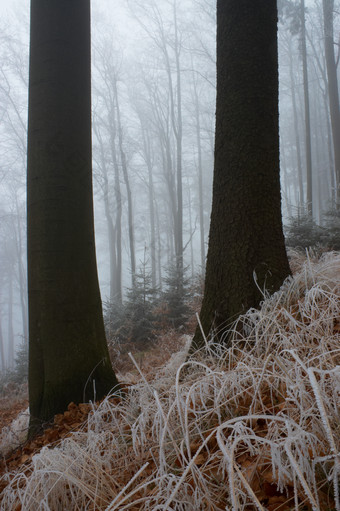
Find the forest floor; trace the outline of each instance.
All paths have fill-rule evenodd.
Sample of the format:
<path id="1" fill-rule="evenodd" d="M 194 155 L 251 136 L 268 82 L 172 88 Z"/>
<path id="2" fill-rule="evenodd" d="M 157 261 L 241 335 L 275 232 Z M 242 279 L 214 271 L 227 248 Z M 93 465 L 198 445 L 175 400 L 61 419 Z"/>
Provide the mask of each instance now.
<path id="1" fill-rule="evenodd" d="M 28 405 L 28 392 L 27 385 L 21 385 L 9 384 L 0 399 L 0 494 L 7 485 L 9 480 L 3 477 L 6 473 L 25 472 L 34 456 L 45 446 L 51 448 L 58 445 L 61 440 L 70 436 L 78 430 L 86 431 L 88 416 L 100 402 L 94 405 L 70 403 L 67 411 L 63 414 L 56 415 L 53 424 L 40 435 L 29 441 L 24 440 L 27 429 L 29 416 Z M 127 353 L 129 348 L 133 353 L 133 344 L 126 346 L 124 354 L 114 368 L 123 387 L 138 383 L 142 379 L 135 366 L 134 361 L 138 364 L 138 368 L 143 371 L 143 377 L 151 381 L 161 366 L 166 364 L 173 354 L 182 349 L 188 338 L 171 330 L 145 352 L 137 352 L 131 360 Z M 186 331 L 193 332 L 194 320 L 192 319 L 187 326 Z M 113 403 L 120 400 L 112 398 Z"/>
<path id="2" fill-rule="evenodd" d="M 70 405 L 64 414 L 56 416 L 54 423 L 43 435 L 9 453 L 1 460 L 0 510 L 27 511 L 124 511 L 150 510 L 167 511 L 253 511 L 340 511 L 340 270 L 340 253 L 328 253 L 319 260 L 311 254 L 302 261 L 298 256 L 292 260 L 294 274 L 273 297 L 266 297 L 259 311 L 251 310 L 241 319 L 244 335 L 240 337 L 239 328 L 228 351 L 209 340 L 205 350 L 186 362 L 186 350 L 190 339 L 171 333 L 149 354 L 132 357 L 120 377 L 127 390 L 125 399 L 113 395 L 96 404 Z M 25 411 L 27 403 L 18 399 L 12 412 L 8 395 L 2 404 L 14 417 L 20 411 Z M 18 421 L 17 432 L 27 420 L 27 416 Z M 0 417 L 8 424 L 5 411 Z"/>
<path id="3" fill-rule="evenodd" d="M 22 395 L 18 397 L 10 394 L 5 397 L 0 397 L 0 434 L 4 428 L 10 426 L 20 413 L 27 409 L 28 405 L 28 399 L 27 395 Z"/>

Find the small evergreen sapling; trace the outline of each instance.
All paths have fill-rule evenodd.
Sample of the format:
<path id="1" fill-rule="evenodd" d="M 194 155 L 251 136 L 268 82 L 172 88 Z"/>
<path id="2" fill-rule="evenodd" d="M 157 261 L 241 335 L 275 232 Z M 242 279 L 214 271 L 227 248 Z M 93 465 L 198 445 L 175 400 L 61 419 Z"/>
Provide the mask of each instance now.
<path id="1" fill-rule="evenodd" d="M 189 308 L 188 304 L 189 294 L 189 278 L 186 276 L 188 269 L 187 267 L 183 269 L 183 273 L 179 271 L 175 264 L 171 264 L 166 271 L 166 277 L 164 278 L 165 286 L 165 290 L 162 294 L 162 298 L 167 306 L 166 316 L 171 327 L 176 329 L 185 325 L 189 316 Z"/>

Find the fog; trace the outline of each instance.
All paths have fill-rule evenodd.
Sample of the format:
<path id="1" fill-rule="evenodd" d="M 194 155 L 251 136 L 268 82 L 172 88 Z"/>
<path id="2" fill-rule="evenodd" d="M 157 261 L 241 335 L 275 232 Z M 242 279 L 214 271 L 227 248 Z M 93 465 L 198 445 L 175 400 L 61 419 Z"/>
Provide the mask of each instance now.
<path id="1" fill-rule="evenodd" d="M 215 98 L 215 2 L 211 0 L 131 0 L 125 1 L 97 0 L 92 3 L 93 86 L 92 97 L 93 119 L 93 160 L 95 216 L 98 269 L 103 302 L 124 299 L 132 284 L 131 273 L 134 266 L 136 274 L 147 272 L 154 287 L 163 288 L 182 241 L 187 278 L 203 274 L 209 227 L 213 165 Z M 25 198 L 29 2 L 0 0 L 0 221 L 0 345 L 1 369 L 13 365 L 16 347 L 27 340 Z M 279 26 L 281 163 L 283 221 L 306 212 L 307 190 L 305 112 L 300 33 L 292 30 L 292 18 L 286 15 Z M 312 214 L 316 223 L 323 225 L 325 212 L 335 201 L 335 171 L 329 108 L 321 6 L 321 0 L 310 0 L 306 20 L 312 148 Z M 337 14 L 334 19 L 334 36 L 337 41 L 339 31 L 339 18 Z M 183 221 L 182 233 L 176 228 L 180 217 Z M 181 187 L 184 200 L 178 200 Z"/>

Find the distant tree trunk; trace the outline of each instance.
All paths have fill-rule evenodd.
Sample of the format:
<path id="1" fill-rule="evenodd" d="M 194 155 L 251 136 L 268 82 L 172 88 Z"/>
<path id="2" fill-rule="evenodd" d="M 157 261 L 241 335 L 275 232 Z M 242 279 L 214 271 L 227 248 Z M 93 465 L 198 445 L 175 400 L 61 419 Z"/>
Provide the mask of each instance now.
<path id="1" fill-rule="evenodd" d="M 340 209 L 340 119 L 339 98 L 337 72 L 334 51 L 333 13 L 334 9 L 334 0 L 323 0 L 324 33 L 325 41 L 325 52 L 328 82 L 329 99 L 334 153 L 334 157 L 336 181 L 336 189 L 337 205 Z"/>
<path id="2" fill-rule="evenodd" d="M 195 104 L 196 138 L 197 143 L 198 173 L 199 204 L 200 237 L 201 266 L 201 270 L 203 277 L 205 272 L 205 245 L 204 222 L 204 207 L 203 184 L 203 176 L 202 153 L 201 136 L 200 113 L 198 95 L 197 86 L 196 81 L 194 76 L 193 78 L 194 96 Z"/>
<path id="3" fill-rule="evenodd" d="M 280 157 L 281 168 L 283 172 L 284 191 L 284 195 L 287 211 L 289 217 L 292 217 L 292 204 L 291 195 L 289 179 L 287 171 L 287 168 L 285 152 L 285 148 L 283 144 L 281 144 L 280 151 L 281 159 Z M 299 204 L 299 200 L 295 203 Z"/>
<path id="4" fill-rule="evenodd" d="M 13 318 L 13 269 L 11 265 L 10 271 L 8 277 L 8 332 L 7 330 L 8 336 L 8 363 L 10 367 L 14 367 L 14 351 L 15 353 L 14 345 L 14 341 Z"/>
<path id="5" fill-rule="evenodd" d="M 110 363 L 105 336 L 96 264 L 93 214 L 91 144 L 90 0 L 31 0 L 30 81 L 29 92 L 28 165 L 28 279 L 29 305 L 29 394 L 31 421 L 30 428 L 31 435 L 57 413 L 63 412 L 72 401 L 77 403 L 101 398 L 118 384 Z"/>
<path id="6" fill-rule="evenodd" d="M 118 286 L 119 280 L 117 283 L 117 268 L 116 245 L 115 243 L 116 239 L 116 233 L 110 209 L 109 198 L 109 187 L 108 185 L 107 174 L 104 179 L 104 208 L 107 226 L 108 234 L 109 250 L 110 272 L 110 302 L 115 303 L 118 297 L 122 295 Z"/>
<path id="7" fill-rule="evenodd" d="M 27 284 L 22 259 L 23 255 L 22 244 L 22 231 L 21 220 L 18 205 L 17 208 L 17 223 L 16 230 L 17 228 L 16 245 L 16 252 L 18 268 L 18 275 L 19 291 L 23 331 L 24 342 L 28 344 L 28 328 L 27 305 Z"/>
<path id="8" fill-rule="evenodd" d="M 188 182 L 188 200 L 189 222 L 189 233 L 190 239 L 189 237 L 190 251 L 190 260 L 191 278 L 194 279 L 195 270 L 194 257 L 193 238 L 193 234 L 192 213 L 192 205 L 191 194 L 190 183 Z"/>
<path id="9" fill-rule="evenodd" d="M 314 94 L 314 101 L 313 110 L 315 113 L 315 128 L 313 144 L 315 152 L 315 167 L 317 170 L 316 176 L 317 180 L 317 184 L 316 193 L 314 199 L 315 206 L 314 211 L 314 216 L 316 221 L 319 225 L 321 224 L 323 205 L 324 207 L 322 190 L 324 185 L 322 178 L 323 168 L 323 163 L 322 154 L 324 146 L 322 142 L 324 137 L 321 128 L 321 110 L 319 98 Z"/>
<path id="10" fill-rule="evenodd" d="M 161 293 L 162 289 L 162 249 L 161 234 L 160 225 L 159 212 L 157 207 L 156 209 L 156 222 L 157 242 L 157 257 L 158 267 L 159 277 L 158 275 L 159 283 L 159 290 Z"/>
<path id="11" fill-rule="evenodd" d="M 116 263 L 115 288 L 115 296 L 114 301 L 120 304 L 122 303 L 122 298 L 123 294 L 122 287 L 122 200 L 119 167 L 116 149 L 116 136 L 117 130 L 115 114 L 113 105 L 111 105 L 111 111 L 109 112 L 110 120 L 110 144 L 111 154 L 114 172 L 114 192 L 116 209 L 114 233 L 115 233 Z"/>
<path id="12" fill-rule="evenodd" d="M 108 171 L 105 156 L 104 146 L 100 131 L 96 129 L 96 123 L 94 128 L 99 145 L 100 164 L 103 182 L 102 188 L 103 192 L 104 208 L 108 234 L 110 277 L 110 303 L 116 302 L 119 295 L 119 290 L 118 286 L 119 282 L 117 278 L 117 266 L 116 243 L 116 233 L 110 207 L 109 192 L 110 194 L 109 185 Z"/>
<path id="13" fill-rule="evenodd" d="M 176 261 L 180 290 L 182 289 L 183 283 L 183 201 L 182 167 L 182 145 L 183 141 L 182 112 L 182 91 L 181 80 L 180 57 L 180 48 L 178 36 L 177 19 L 177 0 L 175 0 L 173 5 L 175 37 L 174 44 L 175 57 L 177 94 L 177 124 L 175 128 L 175 119 L 174 112 L 172 112 L 173 125 L 176 138 L 177 148 L 176 146 L 177 152 L 176 158 L 177 162 L 176 174 L 177 178 L 177 224 L 175 246 L 176 244 Z"/>
<path id="14" fill-rule="evenodd" d="M 292 49 L 291 42 L 290 40 L 289 64 L 291 87 L 291 91 L 293 112 L 294 126 L 296 146 L 297 169 L 298 171 L 299 197 L 298 207 L 302 208 L 304 204 L 304 194 L 303 177 L 301 157 L 301 148 L 299 131 L 298 118 L 297 108 L 296 101 L 296 88 L 292 56 Z"/>
<path id="15" fill-rule="evenodd" d="M 143 146 L 145 158 L 146 163 L 148 171 L 148 194 L 149 204 L 150 226 L 150 237 L 151 259 L 151 268 L 152 286 L 154 290 L 157 284 L 156 271 L 156 241 L 155 218 L 155 204 L 153 176 L 153 167 L 151 158 L 151 154 L 150 139 L 147 134 L 145 129 L 142 127 Z M 140 118 L 141 124 L 142 122 L 141 116 Z"/>
<path id="16" fill-rule="evenodd" d="M 134 289 L 135 285 L 136 266 L 135 255 L 134 230 L 133 221 L 133 209 L 131 188 L 128 173 L 127 163 L 126 159 L 126 155 L 123 146 L 123 130 L 121 120 L 119 101 L 118 94 L 117 80 L 114 78 L 113 84 L 115 97 L 116 101 L 117 119 L 117 127 L 120 156 L 124 180 L 127 192 L 128 214 L 128 228 L 129 234 L 130 256 L 132 286 Z"/>
<path id="17" fill-rule="evenodd" d="M 336 181 L 334 160 L 333 139 L 332 140 L 331 124 L 329 112 L 329 107 L 328 94 L 325 92 L 323 95 L 325 115 L 326 118 L 327 136 L 328 160 L 329 164 L 328 174 L 328 178 L 330 186 L 330 190 L 329 193 L 331 202 L 334 203 L 336 202 Z"/>
<path id="18" fill-rule="evenodd" d="M 2 318 L 0 313 L 0 352 L 1 362 L 0 366 L 2 372 L 3 371 L 5 370 L 5 357 L 4 346 L 4 342 L 2 328 Z"/>
<path id="19" fill-rule="evenodd" d="M 177 0 L 173 0 L 174 41 L 171 46 L 174 52 L 175 61 L 173 66 L 169 55 L 168 44 L 162 27 L 161 38 L 161 47 L 164 58 L 164 62 L 168 80 L 168 84 L 170 108 L 170 119 L 172 131 L 176 142 L 176 177 L 173 183 L 173 189 L 174 195 L 171 199 L 173 204 L 174 224 L 174 238 L 176 265 L 180 288 L 182 287 L 183 275 L 183 196 L 182 173 L 182 145 L 183 141 L 182 112 L 182 91 L 181 80 L 180 57 L 181 48 L 179 39 L 177 21 Z M 173 82 L 173 67 L 175 67 L 175 76 L 176 88 Z M 171 148 L 168 145 L 167 154 Z"/>
<path id="20" fill-rule="evenodd" d="M 278 86 L 277 25 L 277 6 L 275 0 L 260 0 L 253 2 L 246 0 L 217 0 L 217 87 L 215 160 L 212 209 L 204 295 L 200 318 L 205 333 L 213 332 L 220 341 L 224 340 L 222 329 L 251 307 L 257 307 L 263 298 L 262 288 L 271 293 L 279 289 L 284 279 L 290 274 L 282 229 L 279 164 Z M 191 350 L 204 344 L 199 328 L 197 328 Z"/>
<path id="21" fill-rule="evenodd" d="M 301 7 L 301 49 L 302 53 L 303 75 L 304 100 L 305 116 L 305 137 L 306 165 L 307 187 L 306 194 L 307 192 L 307 213 L 311 218 L 313 215 L 313 184 L 311 142 L 310 112 L 309 92 L 308 73 L 307 53 L 306 44 L 305 14 L 305 0 L 301 0 L 300 9 Z"/>
<path id="22" fill-rule="evenodd" d="M 331 189 L 330 192 L 330 199 L 332 203 L 336 203 L 336 193 L 335 174 L 332 137 L 331 132 L 330 119 L 329 87 L 327 75 L 327 67 L 325 59 L 320 58 L 320 54 L 318 49 L 315 46 L 313 38 L 306 31 L 306 36 L 310 46 L 313 51 L 314 60 L 320 72 L 325 88 L 322 87 L 320 79 L 318 82 L 323 98 L 327 132 L 327 138 L 328 156 L 329 164 L 328 175 Z M 318 175 L 318 182 L 319 180 L 319 173 Z M 333 55 L 334 57 L 334 50 Z"/>
<path id="23" fill-rule="evenodd" d="M 162 130 L 159 134 L 160 143 L 160 147 L 162 155 L 162 163 L 163 173 L 168 193 L 169 215 L 169 222 L 171 226 L 171 235 L 173 238 L 171 241 L 171 247 L 175 246 L 175 258 L 177 253 L 177 236 L 176 234 L 178 225 L 177 220 L 178 214 L 176 196 L 176 186 L 173 168 L 171 148 L 169 133 Z M 173 249 L 171 249 L 171 257 L 173 257 Z"/>

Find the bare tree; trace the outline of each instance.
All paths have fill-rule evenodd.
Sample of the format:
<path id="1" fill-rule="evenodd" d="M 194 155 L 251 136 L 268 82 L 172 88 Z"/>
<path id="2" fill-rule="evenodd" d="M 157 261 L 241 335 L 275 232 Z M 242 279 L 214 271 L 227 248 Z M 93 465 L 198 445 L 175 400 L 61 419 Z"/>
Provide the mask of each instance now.
<path id="1" fill-rule="evenodd" d="M 322 0 L 323 10 L 324 32 L 324 37 L 325 53 L 328 81 L 328 93 L 330 110 L 334 155 L 335 164 L 336 186 L 336 190 L 337 206 L 340 207 L 340 120 L 339 97 L 337 73 L 337 67 L 335 59 L 334 46 L 334 33 L 333 26 L 334 4 L 334 0 Z"/>
<path id="2" fill-rule="evenodd" d="M 308 68 L 307 57 L 306 38 L 305 15 L 305 0 L 301 0 L 300 3 L 301 31 L 301 48 L 303 71 L 304 97 L 305 113 L 305 143 L 306 165 L 307 185 L 306 196 L 307 204 L 307 209 L 309 217 L 313 215 L 313 187 L 312 162 L 311 139 L 310 112 L 309 87 L 308 78 Z"/>

